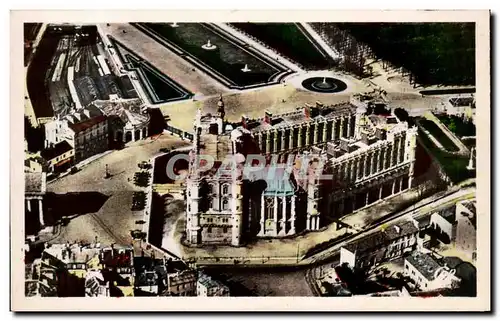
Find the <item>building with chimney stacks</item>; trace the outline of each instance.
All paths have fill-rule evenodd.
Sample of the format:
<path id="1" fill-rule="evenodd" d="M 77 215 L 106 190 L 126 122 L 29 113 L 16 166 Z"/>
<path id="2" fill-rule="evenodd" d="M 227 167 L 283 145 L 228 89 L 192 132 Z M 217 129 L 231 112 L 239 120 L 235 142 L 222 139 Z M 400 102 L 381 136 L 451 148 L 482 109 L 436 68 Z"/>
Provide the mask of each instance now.
<path id="1" fill-rule="evenodd" d="M 66 142 L 72 147 L 71 158 L 67 157 L 53 164 L 52 168 L 55 169 L 61 166 L 70 159 L 72 163 L 77 163 L 90 157 L 103 152 L 109 149 L 108 117 L 98 108 L 94 106 L 89 106 L 80 110 L 67 115 L 62 118 L 57 118 L 45 124 L 45 147 L 46 151 L 42 152 L 42 155 L 46 155 L 46 161 L 52 161 L 53 151 L 57 146 L 61 146 L 61 143 Z"/>
<path id="2" fill-rule="evenodd" d="M 68 169 L 63 165 L 76 163 L 115 147 L 131 142 L 147 138 L 149 134 L 150 117 L 140 99 L 127 99 L 115 98 L 111 100 L 96 100 L 87 106 L 64 116 L 53 119 L 45 124 L 45 150 L 42 155 L 49 164 L 49 169 L 54 170 L 59 168 Z"/>
<path id="3" fill-rule="evenodd" d="M 356 240 L 340 248 L 340 264 L 346 263 L 351 269 L 367 269 L 378 264 L 401 257 L 405 253 L 411 252 L 418 247 L 419 243 L 423 241 L 418 235 L 419 231 L 417 221 L 409 220 L 383 229 L 367 236 Z"/>
<path id="4" fill-rule="evenodd" d="M 208 297 L 230 297 L 230 292 L 229 287 L 218 280 L 214 279 L 200 271 L 198 274 L 197 289 L 197 296 Z"/>
<path id="5" fill-rule="evenodd" d="M 41 255 L 40 261 L 37 265 L 37 281 L 46 287 L 56 289 L 57 296 L 110 296 L 114 297 L 121 296 L 134 296 L 135 269 L 133 259 L 134 255 L 132 247 L 122 247 L 113 245 L 109 247 L 103 247 L 98 243 L 89 244 L 77 243 L 67 244 L 47 244 Z"/>
<path id="6" fill-rule="evenodd" d="M 419 290 L 426 291 L 441 289 L 451 289 L 459 286 L 461 279 L 456 276 L 456 270 L 448 267 L 446 263 L 438 261 L 429 253 L 424 253 L 419 251 L 415 251 L 404 259 L 404 275 L 409 276 L 414 281 L 416 286 Z"/>
<path id="7" fill-rule="evenodd" d="M 349 102 L 328 106 L 318 102 L 314 105 L 307 104 L 293 111 L 276 115 L 266 110 L 263 118 L 253 119 L 243 116 L 241 122 L 230 123 L 225 120 L 224 102 L 221 96 L 217 104 L 217 115 L 203 114 L 199 109 L 194 124 L 194 147 L 190 154 L 189 174 L 187 180 L 186 243 L 190 245 L 221 244 L 240 246 L 256 238 L 281 237 L 291 236 L 304 231 L 315 231 L 341 217 L 399 193 L 412 186 L 417 129 L 391 115 L 367 115 L 367 104 L 354 98 Z M 261 169 L 257 170 L 254 163 L 256 155 L 265 158 Z M 228 161 L 233 170 L 226 170 Z M 331 175 L 327 180 L 322 174 Z M 212 159 L 214 165 L 207 168 Z M 247 169 L 252 161 L 252 170 Z"/>

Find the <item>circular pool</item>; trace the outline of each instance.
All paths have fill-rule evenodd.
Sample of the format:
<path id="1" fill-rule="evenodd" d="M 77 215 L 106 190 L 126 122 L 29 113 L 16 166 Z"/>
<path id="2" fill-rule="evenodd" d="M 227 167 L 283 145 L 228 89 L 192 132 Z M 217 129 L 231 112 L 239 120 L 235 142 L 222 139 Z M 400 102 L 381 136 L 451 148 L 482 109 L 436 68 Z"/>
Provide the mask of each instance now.
<path id="1" fill-rule="evenodd" d="M 302 81 L 302 86 L 307 89 L 312 91 L 324 93 L 334 93 L 344 91 L 347 87 L 346 83 L 338 79 L 330 77 L 311 77 L 313 78 L 308 78 Z"/>

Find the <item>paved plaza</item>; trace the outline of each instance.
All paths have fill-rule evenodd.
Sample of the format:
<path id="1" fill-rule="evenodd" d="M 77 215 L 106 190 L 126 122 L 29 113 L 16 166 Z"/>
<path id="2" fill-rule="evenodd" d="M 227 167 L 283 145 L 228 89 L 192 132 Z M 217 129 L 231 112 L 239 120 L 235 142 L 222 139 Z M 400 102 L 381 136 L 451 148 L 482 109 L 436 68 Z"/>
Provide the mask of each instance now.
<path id="1" fill-rule="evenodd" d="M 144 189 L 133 184 L 133 175 L 138 169 L 137 164 L 142 161 L 147 161 L 157 154 L 161 148 L 175 148 L 185 146 L 189 143 L 166 133 L 162 135 L 133 143 L 121 150 L 114 151 L 86 165 L 77 173 L 60 178 L 48 184 L 47 190 L 56 194 L 100 192 L 108 197 L 97 212 L 84 214 L 74 217 L 67 226 L 61 228 L 51 243 L 63 243 L 76 241 L 93 242 L 97 236 L 99 242 L 106 244 L 116 243 L 121 244 L 132 244 L 130 230 L 143 228 L 134 222 L 143 218 L 143 211 L 132 211 L 131 208 L 134 191 L 140 191 Z M 112 177 L 108 179 L 104 178 L 106 164 L 108 164 L 109 170 Z M 68 209 L 69 213 L 73 209 Z"/>

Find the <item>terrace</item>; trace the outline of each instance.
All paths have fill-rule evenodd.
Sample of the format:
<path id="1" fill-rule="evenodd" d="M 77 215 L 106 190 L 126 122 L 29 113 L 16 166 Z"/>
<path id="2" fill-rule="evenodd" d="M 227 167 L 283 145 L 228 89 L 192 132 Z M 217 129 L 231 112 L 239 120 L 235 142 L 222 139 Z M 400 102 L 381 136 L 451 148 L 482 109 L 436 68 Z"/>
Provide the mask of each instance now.
<path id="1" fill-rule="evenodd" d="M 213 24 L 197 23 L 184 23 L 175 25 L 164 23 L 138 23 L 132 25 L 183 58 L 207 73 L 229 88 L 242 89 L 277 83 L 285 76 L 291 72 L 286 67 L 264 55 L 240 40 L 227 33 Z"/>

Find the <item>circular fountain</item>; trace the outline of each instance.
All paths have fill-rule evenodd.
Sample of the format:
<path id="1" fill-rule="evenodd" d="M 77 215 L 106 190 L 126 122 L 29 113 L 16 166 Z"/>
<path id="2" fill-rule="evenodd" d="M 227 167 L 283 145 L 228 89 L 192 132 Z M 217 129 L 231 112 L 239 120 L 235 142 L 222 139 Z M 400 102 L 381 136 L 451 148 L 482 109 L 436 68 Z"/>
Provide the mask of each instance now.
<path id="1" fill-rule="evenodd" d="M 251 69 L 249 69 L 247 64 L 245 64 L 244 68 L 241 69 L 241 71 L 246 73 L 247 72 L 251 71 Z"/>
<path id="2" fill-rule="evenodd" d="M 302 86 L 307 89 L 312 91 L 324 93 L 334 93 L 344 91 L 348 86 L 342 81 L 338 79 L 330 77 L 314 77 L 306 79 L 302 82 Z"/>
<path id="3" fill-rule="evenodd" d="M 202 48 L 206 50 L 214 50 L 218 47 L 212 44 L 211 43 L 209 39 L 208 39 L 206 44 L 202 45 Z"/>

